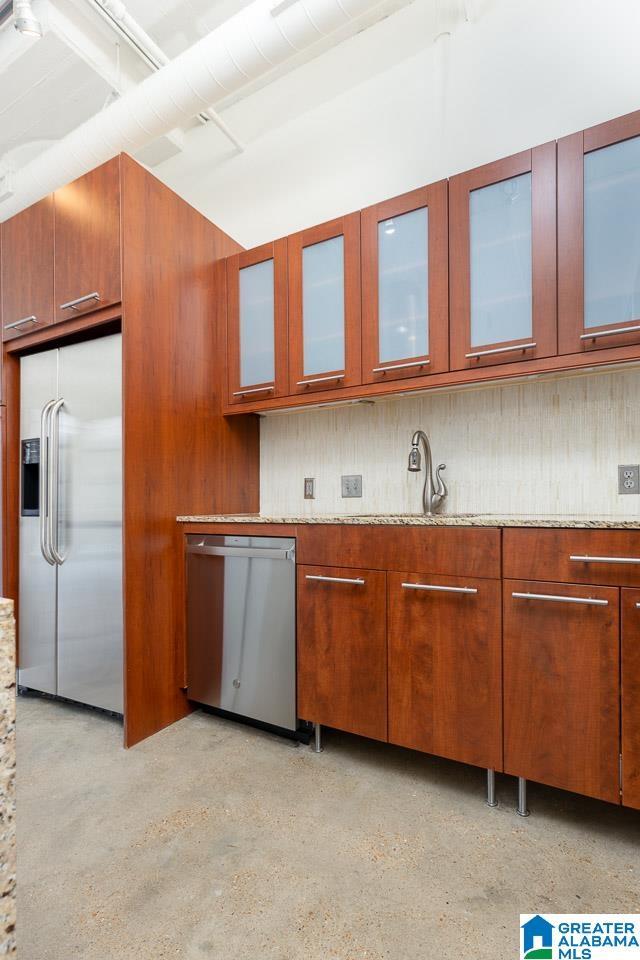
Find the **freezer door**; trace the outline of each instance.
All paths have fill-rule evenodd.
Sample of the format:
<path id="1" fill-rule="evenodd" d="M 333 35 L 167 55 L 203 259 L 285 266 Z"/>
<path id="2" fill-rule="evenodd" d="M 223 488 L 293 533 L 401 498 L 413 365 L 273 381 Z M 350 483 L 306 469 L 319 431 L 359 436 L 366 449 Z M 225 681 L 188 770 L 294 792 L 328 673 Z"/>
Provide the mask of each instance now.
<path id="1" fill-rule="evenodd" d="M 59 412 L 59 442 L 57 516 L 57 550 L 62 561 L 58 568 L 58 692 L 60 696 L 121 713 L 123 708 L 122 519 L 122 415 L 121 392 L 121 338 L 119 334 L 61 348 L 59 352 L 59 396 L 64 402 Z"/>
<path id="2" fill-rule="evenodd" d="M 18 681 L 21 686 L 56 695 L 56 567 L 47 563 L 42 554 L 40 544 L 40 515 L 22 516 L 21 502 L 19 524 L 19 660 Z M 40 438 L 42 409 L 57 396 L 57 349 L 22 358 L 20 364 L 20 440 Z M 40 509 L 42 506 L 42 491 L 39 490 Z"/>

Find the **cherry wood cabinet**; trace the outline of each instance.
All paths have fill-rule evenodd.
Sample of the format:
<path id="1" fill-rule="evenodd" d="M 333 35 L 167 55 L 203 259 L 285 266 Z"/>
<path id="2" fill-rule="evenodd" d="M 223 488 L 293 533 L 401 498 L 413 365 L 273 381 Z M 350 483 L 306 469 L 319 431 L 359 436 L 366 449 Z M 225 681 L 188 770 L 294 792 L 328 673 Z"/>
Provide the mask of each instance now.
<path id="1" fill-rule="evenodd" d="M 2 267 L 1 272 L 3 340 L 8 340 L 47 326 L 53 321 L 54 311 L 53 269 L 54 259 L 54 218 L 53 197 L 47 197 L 2 224 Z"/>
<path id="2" fill-rule="evenodd" d="M 362 383 L 374 383 L 448 371 L 448 186 L 445 180 L 372 206 L 361 212 L 362 292 Z"/>
<path id="3" fill-rule="evenodd" d="M 503 535 L 503 568 L 505 577 L 510 578 L 634 587 L 640 587 L 640 530 L 535 529 L 505 529 Z"/>
<path id="4" fill-rule="evenodd" d="M 395 572 L 388 574 L 389 703 L 388 707 L 389 741 L 410 748 L 487 768 L 502 769 L 501 581 L 431 576 Z"/>
<path id="5" fill-rule="evenodd" d="M 55 321 L 62 321 L 120 302 L 121 296 L 120 201 L 120 157 L 116 157 L 55 192 L 55 257 L 54 261 Z M 164 230 L 163 222 L 158 221 L 158 231 Z"/>
<path id="6" fill-rule="evenodd" d="M 504 580 L 504 770 L 508 773 L 611 802 L 619 802 L 620 687 L 619 676 L 619 592 L 618 588 L 538 581 Z"/>
<path id="7" fill-rule="evenodd" d="M 361 384 L 361 286 L 360 263 L 360 213 L 354 213 L 292 235 L 288 239 L 289 339 L 290 362 L 289 393 L 294 395 Z"/>
<path id="8" fill-rule="evenodd" d="M 621 651 L 622 665 L 621 671 L 622 685 L 622 801 L 624 805 L 640 809 L 640 590 L 623 589 L 622 594 L 622 647 Z"/>
<path id="9" fill-rule="evenodd" d="M 235 405 L 253 401 L 258 398 L 284 396 L 288 394 L 288 346 L 287 241 L 282 239 L 235 255 L 227 260 L 227 341 L 228 405 Z"/>
<path id="10" fill-rule="evenodd" d="M 350 568 L 300 565 L 297 572 L 297 646 L 298 714 L 303 719 L 379 740 L 387 740 L 387 651 L 386 628 L 386 576 L 384 572 Z"/>
<path id="11" fill-rule="evenodd" d="M 637 355 L 637 346 L 640 342 L 640 151 L 640 111 L 561 139 L 558 143 L 558 252 L 559 350 L 560 354 L 588 353 L 610 347 L 630 347 L 630 355 Z"/>
<path id="12" fill-rule="evenodd" d="M 557 353 L 556 316 L 556 144 L 552 142 L 450 178 L 449 189 L 450 271 L 450 369 L 471 368 L 548 357 Z"/>

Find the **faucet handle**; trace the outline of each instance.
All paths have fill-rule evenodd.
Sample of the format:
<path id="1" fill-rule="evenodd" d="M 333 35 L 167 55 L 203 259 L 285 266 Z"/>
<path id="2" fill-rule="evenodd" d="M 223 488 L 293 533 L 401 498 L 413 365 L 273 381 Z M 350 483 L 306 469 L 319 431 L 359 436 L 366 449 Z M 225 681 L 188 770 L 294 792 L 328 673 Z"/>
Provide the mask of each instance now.
<path id="1" fill-rule="evenodd" d="M 436 482 L 437 486 L 436 493 L 440 496 L 440 500 L 444 500 L 448 493 L 447 487 L 443 480 L 441 476 L 442 471 L 446 470 L 446 464 L 442 463 L 438 465 L 436 472 Z"/>

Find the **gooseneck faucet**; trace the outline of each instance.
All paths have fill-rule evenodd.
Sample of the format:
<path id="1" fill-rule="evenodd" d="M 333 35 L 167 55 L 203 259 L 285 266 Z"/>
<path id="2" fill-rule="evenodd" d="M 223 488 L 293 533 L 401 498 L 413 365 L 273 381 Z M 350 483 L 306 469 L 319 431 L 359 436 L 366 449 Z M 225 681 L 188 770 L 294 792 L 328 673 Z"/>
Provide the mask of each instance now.
<path id="1" fill-rule="evenodd" d="M 421 441 L 425 454 L 425 482 L 423 490 L 423 511 L 425 515 L 430 516 L 437 512 L 442 505 L 448 492 L 445 484 L 440 475 L 447 466 L 443 463 L 439 464 L 436 471 L 435 484 L 433 476 L 432 454 L 429 440 L 425 432 L 421 430 L 416 430 L 412 437 L 411 446 L 408 462 L 408 472 L 421 472 L 422 466 L 419 445 Z"/>

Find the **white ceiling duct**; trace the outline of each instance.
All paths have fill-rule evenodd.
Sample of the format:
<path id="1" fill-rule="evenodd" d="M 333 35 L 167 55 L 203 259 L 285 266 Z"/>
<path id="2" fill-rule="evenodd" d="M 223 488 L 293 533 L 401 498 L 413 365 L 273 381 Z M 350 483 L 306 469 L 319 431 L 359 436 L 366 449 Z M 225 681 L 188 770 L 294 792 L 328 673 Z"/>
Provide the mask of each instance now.
<path id="1" fill-rule="evenodd" d="M 290 58 L 382 4 L 381 0 L 298 0 L 276 14 L 269 0 L 256 0 L 104 110 L 87 121 L 25 167 L 13 173 L 12 196 L 0 203 L 0 220 L 4 220 L 52 191 L 123 151 L 132 153 L 173 128 L 187 122 L 199 113 Z"/>

